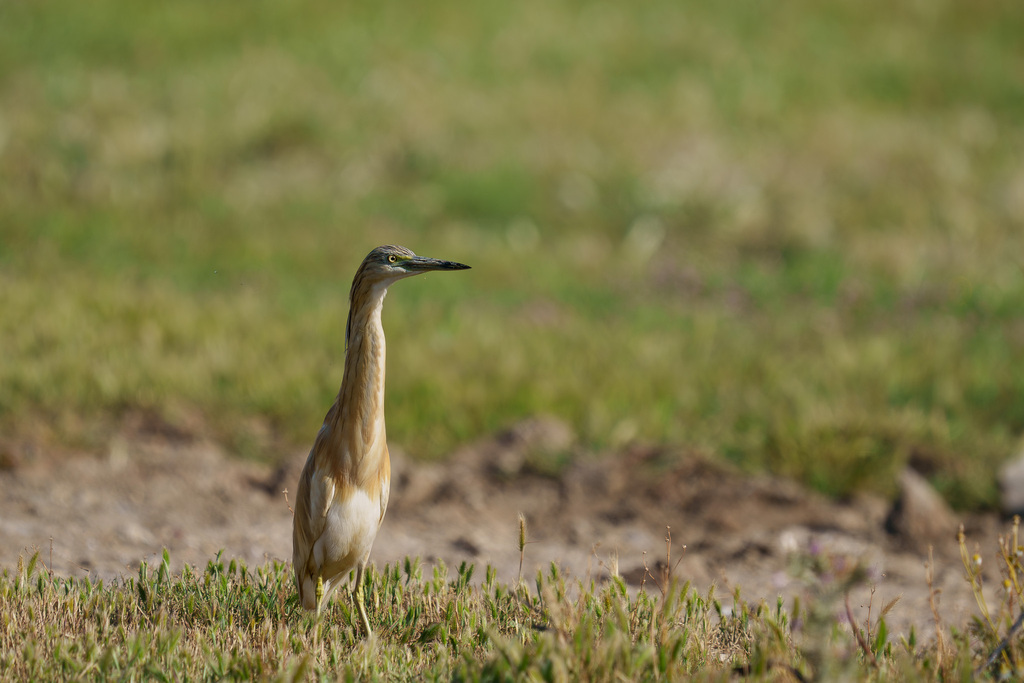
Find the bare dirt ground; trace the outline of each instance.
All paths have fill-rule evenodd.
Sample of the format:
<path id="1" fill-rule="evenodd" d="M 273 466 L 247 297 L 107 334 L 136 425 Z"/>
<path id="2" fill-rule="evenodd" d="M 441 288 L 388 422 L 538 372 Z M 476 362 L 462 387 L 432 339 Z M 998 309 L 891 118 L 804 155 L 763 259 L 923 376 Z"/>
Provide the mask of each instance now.
<path id="1" fill-rule="evenodd" d="M 896 596 L 903 596 L 888 618 L 891 631 L 904 632 L 913 624 L 922 636 L 935 633 L 924 568 L 928 554 L 921 539 L 887 532 L 888 502 L 867 496 L 845 503 L 832 502 L 787 480 L 765 476 L 749 479 L 697 456 L 638 445 L 604 457 L 578 453 L 556 474 L 537 471 L 547 454 L 572 452 L 572 434 L 555 420 L 533 419 L 458 451 L 445 464 L 416 464 L 395 452 L 391 504 L 371 556 L 378 567 L 417 555 L 426 563 L 494 565 L 501 580 L 515 581 L 519 570 L 517 513 L 526 514 L 529 541 L 523 573 L 529 580 L 554 561 L 573 577 L 600 581 L 616 570 L 633 586 L 657 590 L 652 574 L 659 579 L 665 562 L 667 529 L 671 528 L 674 577 L 690 581 L 703 593 L 712 583 L 727 606 L 736 587 L 747 602 L 807 596 L 811 583 L 790 571 L 795 556 L 829 556 L 832 567 L 862 561 L 871 579 L 850 595 L 859 622 Z M 222 549 L 224 558 L 241 558 L 251 565 L 291 559 L 291 514 L 283 490 L 293 490 L 306 453 L 296 451 L 278 469 L 234 458 L 212 444 L 142 424 L 113 439 L 107 454 L 56 457 L 8 444 L 0 455 L 0 569 L 14 569 L 19 558 L 40 551 L 40 560 L 59 574 L 109 579 L 136 573 L 140 560 L 157 561 L 167 547 L 175 571 L 186 563 L 202 567 Z M 955 523 L 935 542 L 934 583 L 944 624 L 962 626 L 977 610 L 959 559 Z M 992 515 L 963 518 L 970 542 L 995 564 L 995 537 L 1004 525 Z"/>

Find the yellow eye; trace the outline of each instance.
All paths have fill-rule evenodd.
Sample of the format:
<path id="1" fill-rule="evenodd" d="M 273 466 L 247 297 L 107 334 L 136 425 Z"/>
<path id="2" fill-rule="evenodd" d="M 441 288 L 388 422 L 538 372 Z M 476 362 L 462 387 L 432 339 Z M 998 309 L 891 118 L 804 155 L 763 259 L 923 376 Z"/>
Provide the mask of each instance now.
<path id="1" fill-rule="evenodd" d="M 394 255 L 389 255 L 388 257 L 388 261 L 391 263 L 395 263 L 396 261 L 396 256 Z"/>

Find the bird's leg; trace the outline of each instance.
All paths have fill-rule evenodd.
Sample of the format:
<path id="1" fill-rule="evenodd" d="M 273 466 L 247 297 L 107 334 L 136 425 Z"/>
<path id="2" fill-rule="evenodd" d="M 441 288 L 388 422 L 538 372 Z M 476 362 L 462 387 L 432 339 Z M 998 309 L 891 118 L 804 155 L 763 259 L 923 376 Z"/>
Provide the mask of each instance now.
<path id="1" fill-rule="evenodd" d="M 317 583 L 315 591 L 316 607 L 314 626 L 313 650 L 317 652 L 319 636 L 321 627 L 321 603 L 324 591 L 322 576 L 317 576 Z"/>
<path id="2" fill-rule="evenodd" d="M 365 635 L 368 639 L 371 634 L 371 629 L 365 606 L 363 585 L 364 563 L 358 563 L 355 581 L 353 588 L 354 597 Z"/>

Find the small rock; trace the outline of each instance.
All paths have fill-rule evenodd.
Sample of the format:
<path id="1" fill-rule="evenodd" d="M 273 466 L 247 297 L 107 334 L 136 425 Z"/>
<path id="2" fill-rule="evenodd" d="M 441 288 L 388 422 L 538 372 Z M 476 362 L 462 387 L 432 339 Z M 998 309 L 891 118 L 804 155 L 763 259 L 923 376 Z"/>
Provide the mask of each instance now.
<path id="1" fill-rule="evenodd" d="M 491 462 L 492 469 L 501 476 L 512 477 L 517 476 L 531 456 L 545 458 L 553 457 L 570 449 L 575 439 L 572 429 L 564 422 L 552 416 L 537 416 L 523 420 L 496 436 Z"/>
<path id="2" fill-rule="evenodd" d="M 0 471 L 12 471 L 18 468 L 20 464 L 18 456 L 11 450 L 0 448 Z"/>
<path id="3" fill-rule="evenodd" d="M 565 483 L 566 503 L 571 504 L 578 504 L 604 498 L 610 498 L 613 464 L 605 460 L 587 457 L 582 457 L 574 460 L 567 468 L 563 476 L 563 482 Z"/>
<path id="4" fill-rule="evenodd" d="M 432 463 L 425 463 L 405 467 L 398 478 L 392 476 L 392 496 L 389 502 L 396 508 L 410 509 L 436 500 L 439 496 L 439 492 L 446 484 L 448 473 L 443 466 Z"/>
<path id="5" fill-rule="evenodd" d="M 465 472 L 473 472 L 503 480 L 511 480 L 522 474 L 531 460 L 535 462 L 545 462 L 556 458 L 570 451 L 575 441 L 575 436 L 571 428 L 563 421 L 551 416 L 536 416 L 522 420 L 504 431 L 463 448 L 456 452 L 451 461 L 452 465 Z"/>
<path id="6" fill-rule="evenodd" d="M 923 477 L 908 467 L 902 473 L 899 480 L 900 494 L 886 521 L 887 530 L 899 537 L 907 547 L 921 552 L 926 551 L 929 546 L 949 541 L 954 538 L 958 525 L 955 515 L 946 503 Z"/>
<path id="7" fill-rule="evenodd" d="M 464 536 L 460 536 L 460 537 L 451 542 L 451 546 L 454 550 L 462 552 L 474 557 L 480 556 L 480 549 L 478 545 Z"/>
<path id="8" fill-rule="evenodd" d="M 999 473 L 998 480 L 1001 493 L 1001 506 L 1003 513 L 1007 516 L 1024 513 L 1024 450 L 1017 457 L 1004 464 Z"/>
<path id="9" fill-rule="evenodd" d="M 621 576 L 629 586 L 651 585 L 652 587 L 656 585 L 665 585 L 668 577 L 667 565 L 664 560 L 658 559 L 651 565 L 644 565 L 636 566 L 631 569 L 621 572 Z"/>
<path id="10" fill-rule="evenodd" d="M 259 476 L 251 476 L 247 482 L 253 487 L 262 491 L 272 498 L 282 497 L 284 490 L 288 491 L 288 498 L 293 504 L 297 492 L 298 482 L 307 457 L 307 453 L 296 451 L 279 463 L 271 473 L 265 477 Z"/>
<path id="11" fill-rule="evenodd" d="M 17 470 L 25 464 L 24 452 L 25 448 L 10 440 L 0 438 L 0 472 Z"/>
<path id="12" fill-rule="evenodd" d="M 118 535 L 121 540 L 135 546 L 151 546 L 155 544 L 155 539 L 152 533 L 147 529 L 141 525 L 133 521 L 129 521 L 120 525 L 117 530 Z"/>

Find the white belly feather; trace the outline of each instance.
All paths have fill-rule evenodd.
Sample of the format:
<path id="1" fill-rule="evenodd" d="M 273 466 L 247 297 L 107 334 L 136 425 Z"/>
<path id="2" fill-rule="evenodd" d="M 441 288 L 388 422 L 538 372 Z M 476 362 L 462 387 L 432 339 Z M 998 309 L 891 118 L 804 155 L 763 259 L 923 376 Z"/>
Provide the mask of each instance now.
<path id="1" fill-rule="evenodd" d="M 335 499 L 328 512 L 323 531 L 314 544 L 314 560 L 321 570 L 325 583 L 334 583 L 340 580 L 368 555 L 381 523 L 382 512 L 380 498 L 373 499 L 364 490 L 352 489 L 345 500 Z"/>

